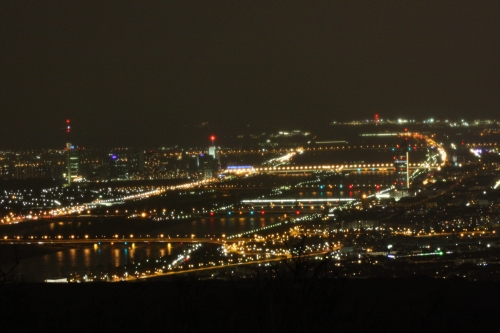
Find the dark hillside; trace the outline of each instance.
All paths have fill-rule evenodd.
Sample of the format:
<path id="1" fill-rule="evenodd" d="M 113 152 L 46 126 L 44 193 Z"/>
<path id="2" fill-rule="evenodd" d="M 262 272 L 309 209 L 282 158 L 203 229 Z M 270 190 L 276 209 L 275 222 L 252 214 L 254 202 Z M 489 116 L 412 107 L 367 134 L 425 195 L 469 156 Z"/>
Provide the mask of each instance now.
<path id="1" fill-rule="evenodd" d="M 370 279 L 366 280 L 319 280 L 295 286 L 287 281 L 266 280 L 225 282 L 219 281 L 198 281 L 146 282 L 107 284 L 17 284 L 5 285 L 0 292 L 2 305 L 0 312 L 2 332 L 67 332 L 71 331 L 132 332 L 157 330 L 173 332 L 181 331 L 260 332 L 312 332 L 321 330 L 345 332 L 402 332 L 448 332 L 480 331 L 493 326 L 497 322 L 496 315 L 499 303 L 500 289 L 498 284 L 490 282 L 473 283 L 460 280 L 410 279 Z"/>

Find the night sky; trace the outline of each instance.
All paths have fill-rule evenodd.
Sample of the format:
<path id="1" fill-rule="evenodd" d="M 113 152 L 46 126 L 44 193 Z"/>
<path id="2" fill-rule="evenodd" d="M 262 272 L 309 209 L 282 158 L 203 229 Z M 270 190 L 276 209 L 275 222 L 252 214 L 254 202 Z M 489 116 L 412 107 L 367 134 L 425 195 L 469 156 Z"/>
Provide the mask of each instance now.
<path id="1" fill-rule="evenodd" d="M 65 142 L 64 123 L 67 117 L 73 122 L 73 143 L 86 147 L 165 146 L 212 131 L 219 136 L 245 131 L 258 133 L 294 129 L 312 130 L 336 120 L 372 118 L 376 112 L 383 118 L 405 117 L 419 119 L 432 116 L 453 119 L 500 118 L 500 1 L 432 1 L 228 1 L 206 2 L 201 1 L 129 2 L 46 2 L 4 1 L 0 5 L 0 149 L 62 148 Z"/>

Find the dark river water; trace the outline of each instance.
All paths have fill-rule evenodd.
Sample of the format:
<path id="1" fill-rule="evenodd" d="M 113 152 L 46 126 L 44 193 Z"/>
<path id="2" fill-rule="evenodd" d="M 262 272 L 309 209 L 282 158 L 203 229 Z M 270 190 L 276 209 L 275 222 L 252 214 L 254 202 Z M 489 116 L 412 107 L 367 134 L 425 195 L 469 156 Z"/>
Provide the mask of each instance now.
<path id="1" fill-rule="evenodd" d="M 173 237 L 208 237 L 212 236 L 219 237 L 223 234 L 229 235 L 261 228 L 279 222 L 282 216 L 277 215 L 220 217 L 189 219 L 178 221 L 156 221 L 135 219 L 135 220 L 115 218 L 108 219 L 92 218 L 72 221 L 28 222 L 18 224 L 9 231 L 3 230 L 2 238 L 6 233 L 11 237 L 19 235 L 25 238 L 32 236 L 38 238 L 33 240 L 34 245 L 41 240 L 46 241 L 51 239 L 39 238 L 46 236 L 52 239 L 61 236 L 64 240 L 71 236 L 83 238 L 87 235 L 91 239 L 95 239 L 94 244 L 76 244 L 59 246 L 50 253 L 36 256 L 22 260 L 16 269 L 19 278 L 28 282 L 42 282 L 46 279 L 67 275 L 72 272 L 101 271 L 109 271 L 116 267 L 148 259 L 152 260 L 156 258 L 163 257 L 170 261 L 175 259 L 176 249 L 181 245 L 177 243 L 140 242 L 132 243 L 100 243 L 97 237 L 119 235 L 119 237 L 150 237 L 154 239 L 161 235 Z"/>
<path id="2" fill-rule="evenodd" d="M 51 279 L 59 277 L 66 277 L 71 273 L 77 272 L 83 275 L 87 272 L 111 271 L 116 267 L 126 265 L 133 262 L 138 262 L 150 258 L 173 258 L 176 248 L 180 245 L 167 243 L 153 243 L 148 245 L 147 243 L 116 243 L 112 245 L 108 243 L 99 244 L 97 241 L 95 244 L 75 245 L 59 251 L 26 259 L 22 259 L 20 263 L 16 268 L 17 278 L 27 282 L 42 282 L 46 279 Z"/>

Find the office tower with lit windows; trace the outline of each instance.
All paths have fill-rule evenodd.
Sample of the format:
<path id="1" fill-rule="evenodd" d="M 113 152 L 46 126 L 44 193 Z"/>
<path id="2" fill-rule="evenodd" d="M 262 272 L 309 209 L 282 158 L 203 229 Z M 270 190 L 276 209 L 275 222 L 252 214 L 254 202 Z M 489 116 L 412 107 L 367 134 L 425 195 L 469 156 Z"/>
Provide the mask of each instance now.
<path id="1" fill-rule="evenodd" d="M 217 155 L 216 157 L 217 151 L 215 146 L 211 146 L 210 148 L 209 146 L 209 152 L 208 154 L 214 158 L 212 159 L 217 159 Z"/>
<path id="2" fill-rule="evenodd" d="M 79 173 L 79 158 L 80 160 L 79 152 L 76 148 L 70 144 L 72 143 L 67 143 L 66 152 L 66 174 L 68 187 L 74 179 L 78 177 Z"/>
<path id="3" fill-rule="evenodd" d="M 408 149 L 406 144 L 398 145 L 395 150 L 394 162 L 395 178 L 395 184 L 396 188 L 401 190 L 409 188 L 409 154 Z"/>
<path id="4" fill-rule="evenodd" d="M 73 180 L 78 177 L 79 173 L 79 151 L 74 147 L 70 141 L 70 121 L 68 118 L 66 121 L 67 129 L 66 127 L 67 138 L 66 149 L 65 147 L 66 153 L 66 171 L 67 185 L 70 186 Z"/>
<path id="5" fill-rule="evenodd" d="M 126 154 L 109 153 L 109 174 L 110 180 L 125 180 L 129 179 L 128 164 L 128 159 Z"/>

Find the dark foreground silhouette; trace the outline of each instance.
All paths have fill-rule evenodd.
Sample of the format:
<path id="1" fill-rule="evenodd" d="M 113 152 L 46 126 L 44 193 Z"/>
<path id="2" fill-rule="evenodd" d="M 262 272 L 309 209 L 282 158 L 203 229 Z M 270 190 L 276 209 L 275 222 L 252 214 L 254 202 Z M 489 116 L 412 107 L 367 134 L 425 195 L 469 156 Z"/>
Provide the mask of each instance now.
<path id="1" fill-rule="evenodd" d="M 410 279 L 371 279 L 363 280 L 319 279 L 311 281 L 300 281 L 267 279 L 228 281 L 199 281 L 183 279 L 157 282 L 92 283 L 84 284 L 5 284 L 0 290 L 1 307 L 0 312 L 2 332 L 66 332 L 75 331 L 98 332 L 144 332 L 154 330 L 174 332 L 184 331 L 255 332 L 315 332 L 320 330 L 343 332 L 477 332 L 496 326 L 500 301 L 500 284 L 495 282 L 471 282 L 460 280 L 440 280 L 424 278 Z"/>

